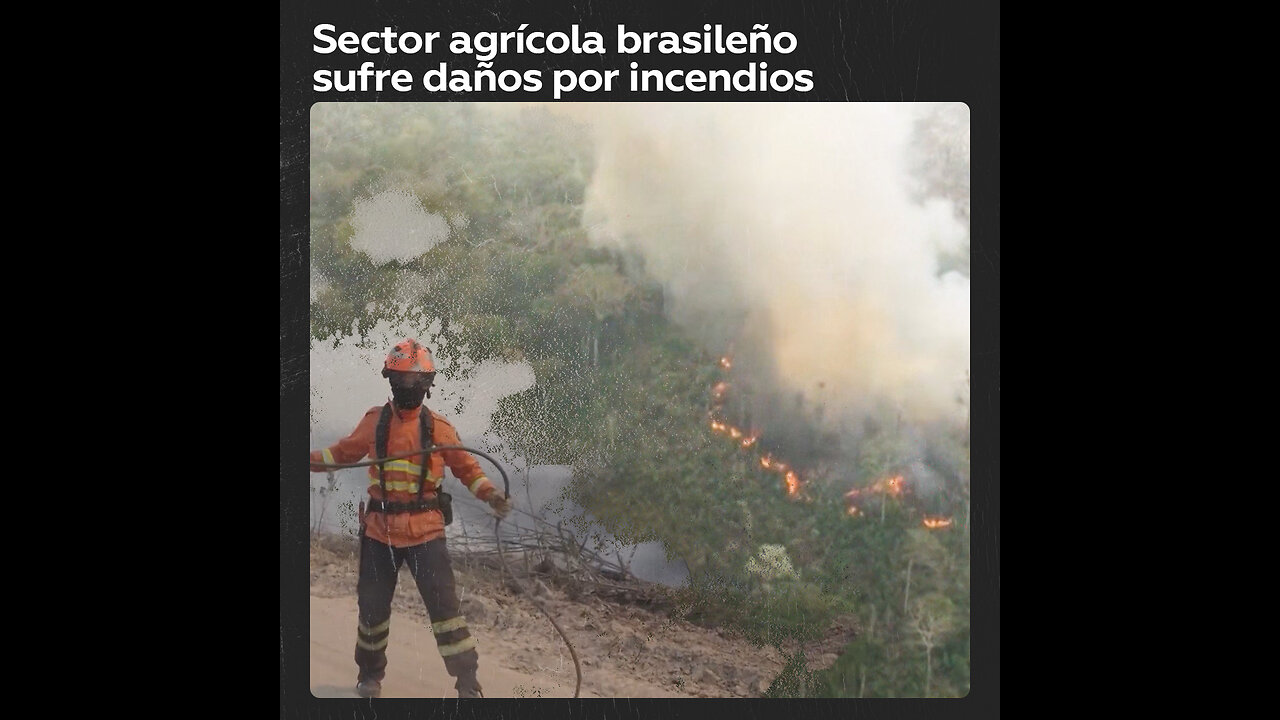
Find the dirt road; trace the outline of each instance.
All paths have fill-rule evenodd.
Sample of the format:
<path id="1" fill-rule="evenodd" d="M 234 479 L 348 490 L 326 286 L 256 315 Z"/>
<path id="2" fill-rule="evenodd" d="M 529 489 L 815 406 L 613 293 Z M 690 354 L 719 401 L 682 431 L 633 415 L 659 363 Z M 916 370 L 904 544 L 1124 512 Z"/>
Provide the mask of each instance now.
<path id="1" fill-rule="evenodd" d="M 784 660 L 775 649 L 762 648 L 637 607 L 604 602 L 591 596 L 571 600 L 556 589 L 540 586 L 535 591 L 573 642 L 582 666 L 582 697 L 758 697 L 782 668 Z M 455 564 L 460 598 L 470 631 L 477 640 L 480 659 L 478 677 L 487 697 L 573 697 L 575 684 L 575 664 L 561 637 L 529 598 L 506 592 L 496 579 Z M 316 697 L 355 697 L 356 668 L 353 657 L 357 622 L 354 555 L 313 545 L 311 556 L 310 639 L 310 688 Z M 429 619 L 406 568 L 397 585 L 390 628 L 387 675 L 383 683 L 383 697 L 456 697 L 452 678 L 446 673 L 429 626 Z"/>
<path id="2" fill-rule="evenodd" d="M 326 598 L 311 596 L 310 654 L 311 692 L 318 697 L 356 697 L 354 690 L 356 668 L 353 659 L 354 638 L 357 619 L 355 598 Z M 383 697 L 412 698 L 456 698 L 452 679 L 446 672 L 429 628 L 417 618 L 392 617 L 392 640 L 389 644 L 387 675 L 383 682 Z M 510 669 L 501 664 L 506 658 L 493 650 L 503 644 L 494 641 L 492 633 L 483 628 L 472 628 L 482 656 L 478 675 L 486 697 L 573 697 L 575 675 L 570 661 L 566 679 L 564 669 L 550 666 L 547 672 L 532 674 Z M 643 688 L 654 696 L 677 696 L 657 687 Z M 580 697 L 601 697 L 585 687 Z M 556 648 L 547 651 L 547 657 L 554 658 Z"/>

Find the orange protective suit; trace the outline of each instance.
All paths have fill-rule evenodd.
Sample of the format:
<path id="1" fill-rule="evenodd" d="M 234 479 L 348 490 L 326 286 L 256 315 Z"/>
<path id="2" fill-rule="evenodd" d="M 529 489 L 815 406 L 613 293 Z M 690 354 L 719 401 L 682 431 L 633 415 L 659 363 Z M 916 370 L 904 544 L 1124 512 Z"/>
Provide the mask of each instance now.
<path id="1" fill-rule="evenodd" d="M 370 538 L 395 547 L 410 547 L 444 536 L 444 518 L 439 509 L 408 513 L 392 513 L 370 512 L 366 514 L 364 532 Z M 473 456 L 465 451 L 445 450 L 430 454 L 424 500 L 434 497 L 443 480 L 445 463 L 473 495 L 484 502 L 497 489 L 488 479 Z M 358 462 L 366 457 L 376 458 L 375 432 L 382 406 L 376 406 L 367 411 L 352 433 L 329 448 L 310 452 L 311 472 L 325 472 L 316 463 L 342 464 Z M 371 497 L 389 502 L 407 503 L 417 500 L 422 456 L 389 461 L 384 464 L 387 496 L 383 497 L 376 464 L 368 467 L 368 492 Z M 426 406 L 393 412 L 388 432 L 387 457 L 421 449 L 419 438 L 419 414 Z M 429 410 L 433 419 L 433 441 L 435 445 L 461 445 L 456 429 L 441 415 Z"/>

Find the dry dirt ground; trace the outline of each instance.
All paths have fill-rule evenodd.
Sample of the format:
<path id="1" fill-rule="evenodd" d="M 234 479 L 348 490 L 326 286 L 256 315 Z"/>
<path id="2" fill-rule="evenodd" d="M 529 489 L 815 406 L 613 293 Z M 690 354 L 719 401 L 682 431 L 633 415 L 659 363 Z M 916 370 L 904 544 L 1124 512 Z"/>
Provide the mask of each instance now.
<path id="1" fill-rule="evenodd" d="M 594 594 L 568 596 L 553 583 L 541 583 L 522 576 L 521 583 L 530 586 L 575 646 L 582 672 L 580 697 L 759 697 L 783 668 L 785 660 L 776 649 L 756 646 L 636 605 L 606 601 Z M 497 570 L 470 563 L 456 550 L 453 556 L 459 594 L 472 636 L 477 638 L 480 661 L 478 676 L 487 697 L 573 697 L 576 677 L 572 656 L 558 633 L 530 599 L 504 586 Z M 357 620 L 355 544 L 331 538 L 312 540 L 310 556 L 310 675 L 312 693 L 318 697 L 354 697 L 356 670 L 353 658 Z M 436 648 L 425 608 L 407 568 L 402 568 L 393 605 L 384 697 L 456 697 Z"/>

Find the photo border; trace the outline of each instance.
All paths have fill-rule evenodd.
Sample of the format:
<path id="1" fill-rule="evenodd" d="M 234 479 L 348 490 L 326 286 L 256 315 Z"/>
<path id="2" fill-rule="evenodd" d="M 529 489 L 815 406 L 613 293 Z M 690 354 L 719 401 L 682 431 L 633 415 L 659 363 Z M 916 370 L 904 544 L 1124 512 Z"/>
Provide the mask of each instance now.
<path id="1" fill-rule="evenodd" d="M 428 5 L 397 0 L 369 3 L 281 0 L 280 155 L 280 717 L 336 718 L 391 717 L 700 717 L 707 713 L 732 712 L 747 716 L 991 718 L 1000 715 L 999 291 L 1000 159 L 999 4 L 970 2 L 860 3 L 812 0 L 791 4 L 772 2 L 687 2 L 665 11 L 607 2 L 583 2 L 552 8 L 529 2 L 471 2 L 444 0 Z M 709 23 L 740 29 L 767 23 L 772 32 L 791 31 L 798 38 L 798 52 L 770 67 L 810 68 L 816 84 L 811 92 L 597 93 L 564 101 L 677 102 L 965 102 L 971 114 L 972 483 L 971 692 L 961 699 L 489 699 L 460 706 L 455 699 L 316 699 L 309 691 L 308 613 L 308 475 L 301 459 L 308 450 L 309 306 L 309 121 L 311 104 L 321 101 L 403 102 L 552 100 L 550 89 L 528 95 L 493 92 L 433 94 L 429 92 L 318 94 L 311 91 L 311 72 L 320 67 L 358 67 L 364 56 L 321 56 L 311 52 L 312 28 L 323 21 L 362 32 L 387 26 L 443 32 L 507 31 L 526 21 L 546 29 L 564 29 L 573 24 L 603 33 L 610 48 L 615 24 L 639 30 L 690 31 Z M 741 67 L 743 56 L 611 56 L 530 56 L 505 59 L 502 69 L 565 68 L 624 68 L 635 58 L 647 68 Z M 442 57 L 397 58 L 397 64 L 419 76 Z M 450 67 L 468 68 L 466 63 L 449 55 Z"/>

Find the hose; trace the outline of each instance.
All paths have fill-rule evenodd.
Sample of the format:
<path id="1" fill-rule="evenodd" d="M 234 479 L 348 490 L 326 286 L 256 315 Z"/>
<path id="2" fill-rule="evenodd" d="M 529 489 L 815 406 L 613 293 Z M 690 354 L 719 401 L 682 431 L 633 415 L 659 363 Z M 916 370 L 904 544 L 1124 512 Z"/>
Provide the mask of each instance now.
<path id="1" fill-rule="evenodd" d="M 331 471 L 338 469 L 353 468 L 374 465 L 388 461 L 422 455 L 426 455 L 443 450 L 462 450 L 484 458 L 497 468 L 504 481 L 504 497 L 509 500 L 510 496 L 509 479 L 502 465 L 486 453 L 461 445 L 442 445 L 360 462 L 340 464 L 332 463 L 309 463 L 313 467 L 320 468 Z M 575 666 L 576 680 L 574 698 L 578 698 L 581 686 L 581 666 L 574 646 L 558 623 L 536 596 L 517 580 L 513 574 L 511 579 L 521 593 L 529 597 L 548 619 L 568 647 Z M 501 567 L 504 574 L 507 569 L 500 532 L 502 517 L 497 517 L 495 525 L 495 534 Z"/>

